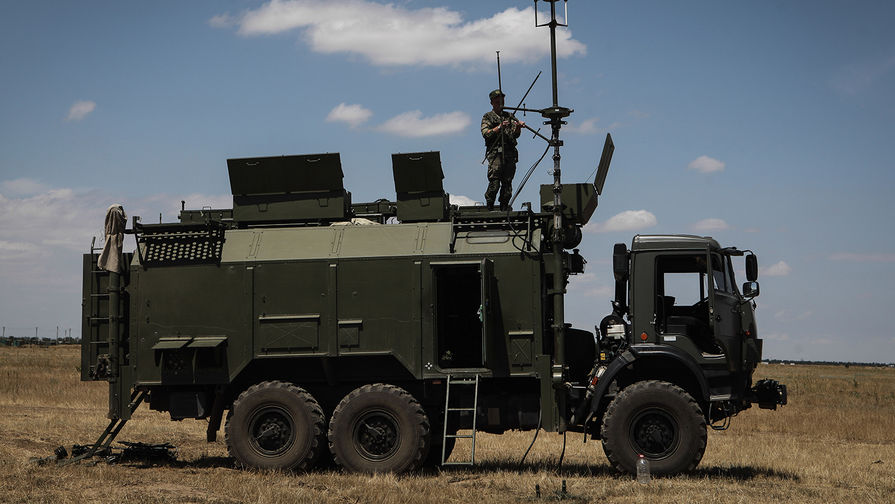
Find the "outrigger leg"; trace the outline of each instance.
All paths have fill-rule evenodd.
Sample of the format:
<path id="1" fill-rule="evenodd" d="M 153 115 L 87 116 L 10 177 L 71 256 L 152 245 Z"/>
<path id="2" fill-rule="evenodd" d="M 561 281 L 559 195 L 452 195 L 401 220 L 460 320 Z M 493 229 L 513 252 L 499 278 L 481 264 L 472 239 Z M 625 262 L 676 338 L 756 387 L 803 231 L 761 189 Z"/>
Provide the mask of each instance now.
<path id="1" fill-rule="evenodd" d="M 90 458 L 94 456 L 99 452 L 104 452 L 109 450 L 111 444 L 128 421 L 119 417 L 111 420 L 107 427 L 97 440 L 88 450 L 81 454 L 64 461 L 60 461 L 60 465 L 66 465 Z M 140 404 L 145 398 L 147 394 L 146 390 L 141 389 L 132 391 L 131 400 L 128 406 L 131 414 L 135 411 Z"/>

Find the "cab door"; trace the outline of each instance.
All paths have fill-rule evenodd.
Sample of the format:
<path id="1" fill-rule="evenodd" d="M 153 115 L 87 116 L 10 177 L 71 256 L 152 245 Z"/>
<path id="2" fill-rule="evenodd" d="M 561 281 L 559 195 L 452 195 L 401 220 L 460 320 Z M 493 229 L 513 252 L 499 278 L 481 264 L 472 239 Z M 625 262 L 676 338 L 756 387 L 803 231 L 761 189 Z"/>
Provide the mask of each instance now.
<path id="1" fill-rule="evenodd" d="M 727 357 L 728 366 L 732 372 L 737 370 L 742 357 L 741 339 L 742 325 L 740 310 L 740 300 L 736 293 L 734 285 L 728 258 L 716 253 L 710 253 L 707 261 L 709 286 L 709 320 L 716 342 L 721 348 Z"/>

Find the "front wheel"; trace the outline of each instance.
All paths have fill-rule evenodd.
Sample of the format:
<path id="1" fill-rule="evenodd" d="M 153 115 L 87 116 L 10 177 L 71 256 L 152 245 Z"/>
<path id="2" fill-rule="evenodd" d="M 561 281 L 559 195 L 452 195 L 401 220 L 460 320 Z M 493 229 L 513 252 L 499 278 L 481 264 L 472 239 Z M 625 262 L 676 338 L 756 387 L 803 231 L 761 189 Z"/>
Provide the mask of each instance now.
<path id="1" fill-rule="evenodd" d="M 603 418 L 601 433 L 603 449 L 608 459 L 618 470 L 634 474 L 636 470 L 636 462 L 641 453 L 649 460 L 652 473 L 662 475 L 689 471 L 696 467 L 703 456 L 706 444 L 706 424 L 701 408 L 689 394 L 679 387 L 667 382 L 651 380 L 635 383 L 623 389 L 610 404 Z"/>

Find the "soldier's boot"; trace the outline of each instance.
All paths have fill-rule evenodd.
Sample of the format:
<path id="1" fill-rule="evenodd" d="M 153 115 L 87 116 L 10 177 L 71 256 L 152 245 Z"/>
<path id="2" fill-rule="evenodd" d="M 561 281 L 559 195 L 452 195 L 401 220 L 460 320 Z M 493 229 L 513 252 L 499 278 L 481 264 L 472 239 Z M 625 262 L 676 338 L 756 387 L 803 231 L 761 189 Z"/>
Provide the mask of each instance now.
<path id="1" fill-rule="evenodd" d="M 489 211 L 493 211 L 494 209 L 494 201 L 492 200 L 486 200 L 486 204 L 487 208 Z"/>

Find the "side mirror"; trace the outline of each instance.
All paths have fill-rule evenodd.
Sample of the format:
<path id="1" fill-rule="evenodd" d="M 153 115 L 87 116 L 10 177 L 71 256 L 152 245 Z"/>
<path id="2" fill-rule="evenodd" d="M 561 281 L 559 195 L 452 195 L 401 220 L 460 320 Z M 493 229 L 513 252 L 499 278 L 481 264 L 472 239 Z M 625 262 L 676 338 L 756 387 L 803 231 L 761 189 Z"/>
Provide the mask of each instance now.
<path id="1" fill-rule="evenodd" d="M 628 264 L 628 254 L 626 246 L 624 243 L 616 243 L 613 248 L 613 271 L 616 282 L 623 282 L 627 280 L 629 275 Z"/>
<path id="2" fill-rule="evenodd" d="M 755 282 L 758 277 L 758 267 L 757 258 L 754 254 L 750 254 L 745 257 L 746 275 L 748 282 Z M 757 284 L 756 289 L 757 291 Z"/>
<path id="3" fill-rule="evenodd" d="M 742 291 L 744 297 L 748 299 L 754 298 L 758 296 L 760 292 L 759 283 L 755 281 L 744 282 Z"/>

